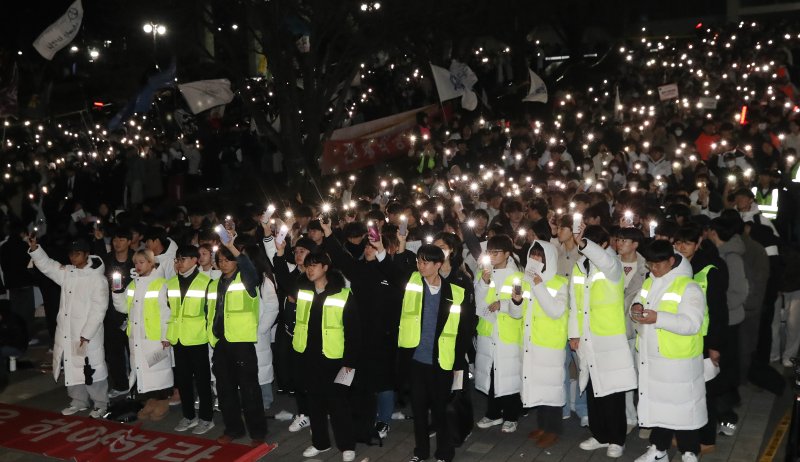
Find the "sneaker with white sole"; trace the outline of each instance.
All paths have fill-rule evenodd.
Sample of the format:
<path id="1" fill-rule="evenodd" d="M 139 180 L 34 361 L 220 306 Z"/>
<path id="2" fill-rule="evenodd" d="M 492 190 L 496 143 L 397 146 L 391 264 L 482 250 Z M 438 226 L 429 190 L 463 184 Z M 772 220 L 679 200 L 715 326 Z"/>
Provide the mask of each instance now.
<path id="1" fill-rule="evenodd" d="M 501 432 L 506 433 L 513 433 L 517 430 L 517 426 L 518 426 L 517 422 L 508 421 L 504 421 L 502 425 Z"/>
<path id="2" fill-rule="evenodd" d="M 642 455 L 635 459 L 635 462 L 653 462 L 662 461 L 667 462 L 667 451 L 659 451 L 654 444 L 649 446 L 648 445 L 648 450 Z"/>
<path id="3" fill-rule="evenodd" d="M 375 426 L 375 430 L 377 434 L 380 439 L 385 439 L 388 435 L 390 428 L 388 424 L 378 421 Z"/>
<path id="4" fill-rule="evenodd" d="M 308 447 L 303 451 L 302 455 L 309 458 L 314 457 L 331 449 L 329 448 L 331 447 L 324 449 L 320 450 L 316 448 L 313 445 Z"/>
<path id="5" fill-rule="evenodd" d="M 591 437 L 586 440 L 580 443 L 579 447 L 584 450 L 591 451 L 602 448 L 606 448 L 610 445 L 606 443 L 601 443 L 593 437 Z"/>
<path id="6" fill-rule="evenodd" d="M 610 458 L 618 458 L 622 456 L 624 452 L 624 446 L 622 446 L 615 444 L 609 444 L 606 455 Z"/>
<path id="7" fill-rule="evenodd" d="M 67 416 L 71 415 L 84 411 L 88 409 L 87 407 L 76 407 L 71 405 L 66 408 L 62 409 L 61 414 Z"/>
<path id="8" fill-rule="evenodd" d="M 482 417 L 476 424 L 478 428 L 485 429 L 498 425 L 500 425 L 504 422 L 502 418 L 498 419 L 491 419 L 487 417 Z"/>
<path id="9" fill-rule="evenodd" d="M 302 414 L 298 414 L 294 419 L 288 430 L 291 432 L 297 432 L 302 429 L 310 426 L 310 418 Z"/>
<path id="10" fill-rule="evenodd" d="M 585 428 L 589 427 L 589 417 L 587 416 L 583 416 L 580 420 L 580 426 Z"/>
<path id="11" fill-rule="evenodd" d="M 107 409 L 104 407 L 97 407 L 93 409 L 89 415 L 90 418 L 97 419 L 104 418 L 104 417 L 107 413 Z"/>
<path id="12" fill-rule="evenodd" d="M 342 461 L 345 462 L 352 462 L 356 459 L 355 458 L 356 455 L 354 450 L 344 450 L 342 454 Z"/>
<path id="13" fill-rule="evenodd" d="M 207 421 L 200 419 L 197 424 L 191 432 L 196 435 L 201 435 L 206 433 L 215 427 L 214 421 Z"/>
<path id="14" fill-rule="evenodd" d="M 682 459 L 681 457 L 682 462 L 698 462 L 698 458 L 694 453 L 688 452 L 686 452 L 682 454 Z"/>
<path id="15" fill-rule="evenodd" d="M 194 427 L 198 425 L 199 422 L 197 418 L 191 419 L 186 418 L 182 418 L 173 430 L 177 432 L 182 432 Z"/>
<path id="16" fill-rule="evenodd" d="M 129 392 L 129 390 L 121 390 L 111 389 L 109 393 L 108 394 L 109 399 L 113 399 L 118 397 L 127 395 Z"/>
<path id="17" fill-rule="evenodd" d="M 724 435 L 729 437 L 734 436 L 737 428 L 737 424 L 728 422 L 722 422 L 718 424 L 718 432 Z"/>

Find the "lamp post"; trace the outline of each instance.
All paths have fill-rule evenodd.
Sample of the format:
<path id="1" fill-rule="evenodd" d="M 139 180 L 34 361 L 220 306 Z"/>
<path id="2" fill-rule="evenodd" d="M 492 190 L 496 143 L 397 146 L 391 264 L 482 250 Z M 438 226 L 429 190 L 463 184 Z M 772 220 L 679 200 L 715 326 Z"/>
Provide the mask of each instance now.
<path id="1" fill-rule="evenodd" d="M 161 35 L 165 35 L 167 31 L 166 26 L 162 24 L 155 23 L 151 21 L 143 25 L 143 31 L 148 34 L 152 34 L 153 42 L 153 55 L 156 69 L 158 69 L 157 54 L 156 56 L 157 48 L 157 36 Z"/>

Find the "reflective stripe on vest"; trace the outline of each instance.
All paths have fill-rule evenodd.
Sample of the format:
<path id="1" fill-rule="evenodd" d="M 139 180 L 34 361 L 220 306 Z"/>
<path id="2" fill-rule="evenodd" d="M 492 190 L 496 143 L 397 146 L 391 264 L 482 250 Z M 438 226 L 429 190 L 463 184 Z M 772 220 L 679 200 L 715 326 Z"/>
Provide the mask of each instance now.
<path id="1" fill-rule="evenodd" d="M 624 310 L 624 277 L 614 284 L 601 272 L 595 273 L 587 283 L 587 278 L 582 274 L 577 262 L 573 270 L 572 283 L 572 288 L 576 306 L 579 334 L 583 336 L 584 302 L 585 291 L 588 287 L 589 294 L 589 310 L 590 316 L 589 323 L 591 331 L 594 335 L 603 336 L 621 335 L 626 333 L 626 328 Z"/>
<path id="2" fill-rule="evenodd" d="M 542 308 L 537 298 L 532 297 L 532 316 L 530 330 L 530 340 L 533 345 L 554 349 L 563 350 L 568 338 L 568 310 L 565 310 L 561 317 L 557 319 L 550 318 Z M 545 285 L 550 296 L 555 297 L 560 289 L 568 282 L 567 278 L 559 275 L 554 275 Z M 524 314 L 523 318 L 527 318 Z"/>
<path id="3" fill-rule="evenodd" d="M 206 290 L 210 282 L 210 277 L 204 273 L 198 272 L 190 284 L 183 299 L 181 297 L 180 282 L 177 275 L 167 281 L 168 297 L 171 313 L 167 328 L 167 339 L 173 344 L 181 344 L 187 346 L 199 345 L 208 343 L 205 308 Z"/>
<path id="4" fill-rule="evenodd" d="M 703 335 L 701 331 L 692 335 L 682 335 L 656 328 L 659 353 L 664 357 L 671 359 L 681 359 L 692 358 L 703 354 Z M 656 308 L 657 312 L 677 313 L 680 302 L 688 285 L 694 283 L 693 279 L 686 276 L 680 276 L 675 278 L 662 296 Z M 641 302 L 646 308 L 648 304 L 646 296 L 653 282 L 652 277 L 648 277 L 642 285 Z M 637 346 L 639 340 L 637 336 Z"/>
<path id="5" fill-rule="evenodd" d="M 147 289 L 144 295 L 143 308 L 143 320 L 145 332 L 145 338 L 149 340 L 158 341 L 162 341 L 161 324 L 161 308 L 159 304 L 158 298 L 160 291 L 166 282 L 165 278 L 156 278 L 148 284 Z M 134 303 L 136 286 L 135 281 L 131 281 L 128 287 L 127 294 L 127 307 L 128 315 L 130 318 L 130 310 Z M 130 338 L 132 322 L 128 321 L 126 333 Z"/>
<path id="6" fill-rule="evenodd" d="M 398 346 L 402 348 L 415 348 L 419 345 L 421 332 L 424 287 L 422 277 L 419 272 L 413 272 L 407 284 L 403 300 L 398 339 Z M 465 290 L 456 284 L 450 284 L 453 300 L 445 324 L 437 340 L 439 367 L 444 370 L 452 370 L 455 360 L 455 353 L 456 341 L 461 313 L 461 305 L 464 300 Z"/>
<path id="7" fill-rule="evenodd" d="M 523 336 L 524 326 L 522 318 L 516 319 L 505 313 L 498 311 L 496 313 L 497 318 L 498 338 L 504 343 L 521 345 Z M 515 272 L 505 279 L 501 288 L 499 296 L 496 293 L 494 281 L 490 281 L 490 288 L 484 300 L 488 305 L 495 301 L 512 300 L 513 283 L 514 279 L 518 279 L 521 283 L 523 291 L 530 293 L 530 287 L 528 283 L 523 280 L 524 275 L 520 272 Z M 483 317 L 479 317 L 477 329 L 477 335 L 491 337 L 494 330 L 494 324 Z M 529 297 L 523 297 L 522 305 L 523 313 L 527 306 L 527 301 Z"/>
<path id="8" fill-rule="evenodd" d="M 343 322 L 343 311 L 350 293 L 350 289 L 344 288 L 338 293 L 329 295 L 324 299 L 322 310 L 322 350 L 325 357 L 329 359 L 339 359 L 343 357 L 345 342 L 345 338 Z M 296 320 L 292 344 L 295 351 L 302 353 L 306 350 L 308 335 L 308 323 L 314 296 L 312 291 L 300 290 L 297 297 L 296 312 Z"/>
<path id="9" fill-rule="evenodd" d="M 241 276 L 239 272 L 226 291 L 223 305 L 224 313 L 224 337 L 229 342 L 238 342 L 255 343 L 257 339 L 257 334 L 259 315 L 259 294 L 257 289 L 255 298 L 250 296 L 241 280 Z M 215 316 L 218 284 L 219 286 L 219 279 L 211 281 L 208 287 L 207 306 L 207 330 L 209 342 L 213 348 L 219 339 L 213 334 L 213 321 Z"/>
<path id="10" fill-rule="evenodd" d="M 709 311 L 707 298 L 708 274 L 711 269 L 716 269 L 715 265 L 708 265 L 699 272 L 694 275 L 693 279 L 700 287 L 703 293 L 706 302 L 705 306 L 704 317 L 701 332 L 703 336 L 706 336 L 708 332 L 709 322 Z"/>
<path id="11" fill-rule="evenodd" d="M 778 209 L 779 190 L 776 188 L 772 189 L 765 197 L 756 186 L 751 189 L 755 197 L 755 201 L 761 214 L 766 218 L 770 219 L 774 219 L 777 217 Z"/>

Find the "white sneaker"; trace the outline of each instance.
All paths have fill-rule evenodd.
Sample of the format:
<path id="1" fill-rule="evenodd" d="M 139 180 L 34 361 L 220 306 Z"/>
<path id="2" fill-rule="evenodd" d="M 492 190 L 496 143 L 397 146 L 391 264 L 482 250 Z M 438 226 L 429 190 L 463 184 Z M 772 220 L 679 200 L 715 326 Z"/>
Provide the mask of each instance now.
<path id="1" fill-rule="evenodd" d="M 791 359 L 783 359 L 782 361 L 782 365 L 786 368 L 793 368 L 794 366 L 793 361 L 792 363 Z"/>
<path id="2" fill-rule="evenodd" d="M 214 421 L 205 421 L 200 419 L 192 431 L 193 434 L 197 435 L 201 435 L 206 433 L 215 427 Z"/>
<path id="3" fill-rule="evenodd" d="M 314 457 L 331 449 L 329 448 L 325 448 L 327 449 L 320 450 L 316 448 L 313 445 L 308 447 L 303 451 L 302 455 L 305 457 Z"/>
<path id="4" fill-rule="evenodd" d="M 107 409 L 103 407 L 97 407 L 93 409 L 89 415 L 90 418 L 97 419 L 104 418 L 107 412 Z"/>
<path id="5" fill-rule="evenodd" d="M 726 436 L 730 437 L 734 435 L 738 426 L 734 423 L 719 423 L 718 426 L 718 432 Z"/>
<path id="6" fill-rule="evenodd" d="M 504 421 L 502 425 L 501 431 L 504 433 L 513 433 L 517 430 L 517 426 L 518 426 L 517 422 L 508 421 Z"/>
<path id="7" fill-rule="evenodd" d="M 635 462 L 648 462 L 667 461 L 667 451 L 659 451 L 654 444 L 649 446 L 647 452 L 636 459 L 635 458 Z"/>
<path id="8" fill-rule="evenodd" d="M 490 419 L 486 417 L 482 417 L 476 424 L 478 428 L 485 429 L 490 428 L 490 427 L 503 424 L 503 418 L 497 419 Z"/>
<path id="9" fill-rule="evenodd" d="M 61 411 L 62 415 L 68 416 L 71 415 L 87 410 L 87 408 L 85 407 L 76 407 L 71 405 L 66 408 L 65 408 Z"/>
<path id="10" fill-rule="evenodd" d="M 199 422 L 197 418 L 191 419 L 186 418 L 182 418 L 173 430 L 177 432 L 182 432 L 197 426 Z"/>
<path id="11" fill-rule="evenodd" d="M 609 444 L 599 442 L 593 437 L 591 437 L 586 440 L 580 443 L 579 447 L 584 450 L 591 451 L 602 448 L 606 448 L 609 447 Z"/>
<path id="12" fill-rule="evenodd" d="M 310 418 L 302 414 L 298 414 L 294 419 L 292 423 L 288 429 L 291 432 L 297 432 L 304 428 L 310 426 Z"/>
<path id="13" fill-rule="evenodd" d="M 112 399 L 129 394 L 129 390 L 120 390 L 111 389 L 111 390 L 108 394 L 108 398 Z"/>
<path id="14" fill-rule="evenodd" d="M 345 462 L 353 462 L 355 459 L 355 455 L 356 457 L 355 451 L 351 450 L 347 450 L 342 452 L 342 461 Z"/>
<path id="15" fill-rule="evenodd" d="M 682 454 L 682 462 L 698 462 L 698 458 L 695 454 L 690 452 L 687 452 Z"/>
<path id="16" fill-rule="evenodd" d="M 624 446 L 622 446 L 614 444 L 610 444 L 607 449 L 607 456 L 610 458 L 618 458 L 622 456 L 624 451 Z"/>
<path id="17" fill-rule="evenodd" d="M 580 420 L 580 426 L 585 428 L 588 427 L 589 427 L 589 417 L 587 416 L 582 416 Z"/>
<path id="18" fill-rule="evenodd" d="M 401 411 L 394 411 L 392 415 L 392 420 L 404 420 L 407 418 L 405 414 Z"/>

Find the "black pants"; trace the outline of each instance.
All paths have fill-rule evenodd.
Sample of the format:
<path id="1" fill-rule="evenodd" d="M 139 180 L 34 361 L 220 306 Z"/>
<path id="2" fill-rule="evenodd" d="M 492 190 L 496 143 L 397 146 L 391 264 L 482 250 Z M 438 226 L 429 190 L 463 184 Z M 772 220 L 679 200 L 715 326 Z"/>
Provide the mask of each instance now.
<path id="1" fill-rule="evenodd" d="M 675 430 L 658 427 L 653 427 L 649 440 L 660 451 L 666 451 L 671 447 L 673 435 L 676 438 L 679 451 L 682 453 L 690 452 L 699 455 L 700 447 L 699 430 Z"/>
<path id="2" fill-rule="evenodd" d="M 616 444 L 621 446 L 625 444 L 627 426 L 625 410 L 625 392 L 619 392 L 601 397 L 595 397 L 593 390 L 591 378 L 586 387 L 588 413 L 590 428 L 593 437 L 601 443 L 608 444 Z"/>
<path id="3" fill-rule="evenodd" d="M 561 434 L 562 430 L 562 407 L 552 406 L 539 406 L 537 409 L 537 420 L 539 428 L 544 431 L 550 433 Z"/>
<path id="4" fill-rule="evenodd" d="M 128 377 L 129 345 L 128 338 L 124 330 L 120 329 L 122 320 L 119 324 L 113 322 L 104 322 L 104 351 L 108 372 L 110 388 L 121 391 L 128 390 L 129 386 Z M 107 315 L 107 319 L 112 316 Z"/>
<path id="5" fill-rule="evenodd" d="M 313 446 L 320 450 L 331 448 L 331 443 L 328 428 L 328 423 L 330 419 L 337 448 L 341 451 L 355 450 L 355 435 L 352 411 L 348 397 L 350 389 L 343 385 L 333 383 L 334 374 L 330 379 L 330 383 L 316 385 L 310 388 L 308 399 L 310 410 L 312 441 Z"/>
<path id="6" fill-rule="evenodd" d="M 194 397 L 195 386 L 199 399 L 199 419 L 206 421 L 211 421 L 213 416 L 213 400 L 210 382 L 211 378 L 207 344 L 188 346 L 177 344 L 173 346 L 175 360 L 175 382 L 180 394 L 183 418 L 195 419 Z"/>
<path id="7" fill-rule="evenodd" d="M 718 424 L 717 409 L 718 394 L 717 385 L 718 377 L 706 382 L 706 401 L 708 420 L 706 424 L 698 430 L 698 434 L 699 442 L 704 445 L 715 445 L 717 434 L 717 422 Z"/>
<path id="8" fill-rule="evenodd" d="M 502 418 L 506 421 L 517 422 L 522 409 L 520 394 L 516 393 L 499 397 L 494 397 L 494 365 L 490 370 L 490 388 L 488 394 L 488 401 L 486 417 L 493 420 Z"/>
<path id="9" fill-rule="evenodd" d="M 441 459 L 448 462 L 453 459 L 455 450 L 446 420 L 446 408 L 452 387 L 453 377 L 453 372 L 440 369 L 437 365 L 428 365 L 412 360 L 410 366 L 411 406 L 414 417 L 414 430 L 415 442 L 414 455 L 424 460 L 430 456 L 430 442 L 428 416 L 428 411 L 430 410 L 437 433 L 437 448 L 434 455 L 436 459 Z"/>
<path id="10" fill-rule="evenodd" d="M 224 434 L 237 438 L 245 435 L 245 429 L 242 420 L 242 412 L 244 415 L 244 422 L 252 439 L 263 439 L 267 432 L 267 426 L 260 386 L 258 382 L 258 371 L 257 360 L 254 343 L 230 343 L 225 340 L 219 340 L 214 350 L 213 359 L 213 369 L 216 379 L 217 394 L 225 426 Z"/>
<path id="11" fill-rule="evenodd" d="M 739 369 L 740 362 L 739 357 L 739 325 L 734 325 L 727 328 L 724 345 L 720 358 L 720 373 L 715 380 L 719 380 L 719 396 L 716 403 L 719 421 L 721 422 L 738 423 L 738 416 L 733 407 L 738 404 L 739 397 L 738 390 L 740 374 Z"/>

